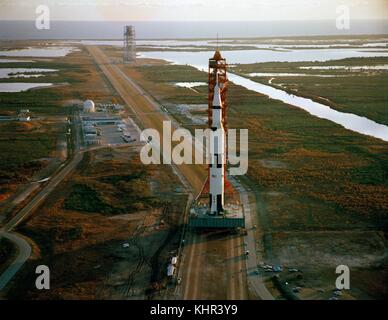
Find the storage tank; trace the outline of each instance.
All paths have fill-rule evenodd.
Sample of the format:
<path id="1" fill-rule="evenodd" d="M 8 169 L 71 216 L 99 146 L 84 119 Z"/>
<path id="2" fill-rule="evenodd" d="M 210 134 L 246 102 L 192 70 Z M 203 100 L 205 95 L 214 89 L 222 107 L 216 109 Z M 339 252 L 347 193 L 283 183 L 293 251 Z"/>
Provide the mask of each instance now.
<path id="1" fill-rule="evenodd" d="M 86 100 L 83 104 L 83 111 L 86 112 L 95 112 L 95 105 L 93 101 L 91 100 Z"/>

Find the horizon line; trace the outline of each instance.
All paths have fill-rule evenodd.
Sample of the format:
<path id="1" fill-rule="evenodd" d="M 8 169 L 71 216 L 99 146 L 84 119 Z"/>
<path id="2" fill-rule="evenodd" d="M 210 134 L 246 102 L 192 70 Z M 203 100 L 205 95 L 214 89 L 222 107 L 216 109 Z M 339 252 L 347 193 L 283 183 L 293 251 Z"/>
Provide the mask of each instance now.
<path id="1" fill-rule="evenodd" d="M 129 22 L 127 21 L 136 22 L 182 22 L 187 23 L 196 22 L 200 23 L 201 22 L 212 22 L 216 23 L 223 22 L 291 22 L 317 21 L 315 22 L 322 21 L 335 21 L 335 19 L 277 19 L 269 20 L 271 19 L 265 20 L 135 20 L 131 19 L 125 20 L 75 20 L 67 19 L 63 20 L 57 19 L 51 19 L 51 22 Z M 383 18 L 358 18 L 356 19 L 352 19 L 352 21 L 383 21 L 388 23 L 388 20 Z M 5 18 L 0 20 L 0 22 L 12 22 L 10 21 L 17 22 L 15 21 L 22 22 L 20 21 L 27 22 L 32 22 L 36 19 L 27 20 L 23 19 L 9 19 Z"/>

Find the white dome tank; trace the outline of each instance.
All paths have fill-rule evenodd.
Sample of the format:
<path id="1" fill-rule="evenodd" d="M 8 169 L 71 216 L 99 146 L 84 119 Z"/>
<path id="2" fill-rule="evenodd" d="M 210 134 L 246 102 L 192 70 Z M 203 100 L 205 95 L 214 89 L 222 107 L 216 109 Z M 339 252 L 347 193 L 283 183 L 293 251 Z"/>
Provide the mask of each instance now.
<path id="1" fill-rule="evenodd" d="M 83 104 L 83 111 L 86 112 L 95 112 L 95 105 L 93 101 L 91 100 L 86 100 Z"/>

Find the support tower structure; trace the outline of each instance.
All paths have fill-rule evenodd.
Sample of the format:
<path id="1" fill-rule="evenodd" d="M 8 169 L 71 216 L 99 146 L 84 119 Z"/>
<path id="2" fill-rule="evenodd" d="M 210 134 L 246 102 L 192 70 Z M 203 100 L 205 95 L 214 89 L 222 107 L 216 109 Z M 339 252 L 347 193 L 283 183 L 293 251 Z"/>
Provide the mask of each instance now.
<path id="1" fill-rule="evenodd" d="M 136 58 L 136 45 L 135 34 L 135 30 L 134 26 L 125 26 L 124 29 L 124 51 L 123 62 L 126 63 L 134 62 Z"/>

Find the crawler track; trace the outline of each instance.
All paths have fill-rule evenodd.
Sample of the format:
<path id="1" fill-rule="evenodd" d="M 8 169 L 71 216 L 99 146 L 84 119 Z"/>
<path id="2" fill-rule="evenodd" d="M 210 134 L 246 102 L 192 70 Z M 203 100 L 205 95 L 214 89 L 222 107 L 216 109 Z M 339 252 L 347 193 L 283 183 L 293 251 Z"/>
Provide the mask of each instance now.
<path id="1" fill-rule="evenodd" d="M 145 258 L 144 249 L 142 245 L 141 246 L 140 236 L 144 233 L 145 229 L 144 220 L 142 224 L 138 226 L 129 242 L 130 245 L 136 247 L 138 251 L 138 259 L 137 264 L 133 270 L 130 273 L 126 281 L 125 290 L 124 288 L 124 293 L 126 297 L 130 296 L 130 291 L 133 285 L 135 278 L 135 277 L 141 270 L 144 264 L 146 259 Z"/>

